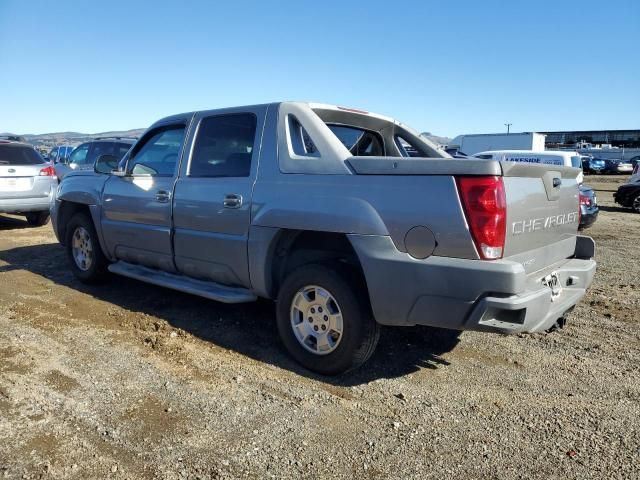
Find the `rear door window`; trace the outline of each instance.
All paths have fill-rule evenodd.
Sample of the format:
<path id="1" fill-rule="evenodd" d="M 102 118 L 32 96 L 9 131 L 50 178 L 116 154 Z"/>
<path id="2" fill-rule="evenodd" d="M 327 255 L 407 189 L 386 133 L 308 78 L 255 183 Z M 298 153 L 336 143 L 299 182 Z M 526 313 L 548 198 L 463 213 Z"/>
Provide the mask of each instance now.
<path id="1" fill-rule="evenodd" d="M 223 115 L 204 118 L 200 123 L 191 161 L 188 175 L 192 177 L 246 177 L 250 175 L 252 157 L 254 146 L 257 119 L 255 115 L 251 113 Z"/>
<path id="2" fill-rule="evenodd" d="M 385 156 L 384 148 L 382 139 L 378 133 L 371 131 L 349 126 L 328 124 L 329 128 L 350 152 L 355 156 Z"/>
<path id="3" fill-rule="evenodd" d="M 37 151 L 30 147 L 17 145 L 0 145 L 0 165 L 22 166 L 43 164 L 45 161 Z"/>

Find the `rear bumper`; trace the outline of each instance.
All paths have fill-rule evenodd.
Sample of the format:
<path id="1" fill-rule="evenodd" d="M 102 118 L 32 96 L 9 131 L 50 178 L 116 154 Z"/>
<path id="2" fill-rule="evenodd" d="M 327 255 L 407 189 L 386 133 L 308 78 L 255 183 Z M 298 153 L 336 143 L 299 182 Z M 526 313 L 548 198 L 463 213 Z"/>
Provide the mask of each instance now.
<path id="1" fill-rule="evenodd" d="M 578 303 L 592 282 L 596 267 L 593 257 L 595 243 L 588 237 L 578 237 L 574 257 L 536 273 L 527 274 L 520 263 L 507 260 L 485 261 L 437 257 L 418 260 L 396 250 L 389 237 L 350 235 L 350 239 L 358 255 L 364 271 L 374 316 L 378 323 L 397 326 L 426 325 L 459 330 L 471 330 L 509 333 L 542 331 L 550 327 Z M 551 289 L 543 285 L 542 278 L 553 272 L 558 278 L 563 291 L 552 300 Z"/>
<path id="2" fill-rule="evenodd" d="M 572 259 L 553 272 L 558 276 L 562 291 L 558 296 L 552 299 L 552 292 L 547 286 L 534 290 L 528 290 L 519 295 L 503 296 L 487 295 L 476 302 L 470 314 L 465 322 L 465 330 L 494 331 L 501 333 L 534 332 L 547 330 L 560 318 L 565 316 L 584 296 L 587 288 L 591 285 L 596 267 L 595 260 Z"/>
<path id="3" fill-rule="evenodd" d="M 25 198 L 16 199 L 18 198 L 8 199 L 0 199 L 0 213 L 20 213 L 38 211 L 45 211 L 50 209 L 50 203 L 49 196 L 45 197 Z"/>
<path id="4" fill-rule="evenodd" d="M 49 210 L 51 199 L 56 189 L 58 183 L 56 177 L 44 176 L 40 177 L 35 177 L 31 190 L 16 192 L 0 192 L 0 213 L 22 213 Z"/>

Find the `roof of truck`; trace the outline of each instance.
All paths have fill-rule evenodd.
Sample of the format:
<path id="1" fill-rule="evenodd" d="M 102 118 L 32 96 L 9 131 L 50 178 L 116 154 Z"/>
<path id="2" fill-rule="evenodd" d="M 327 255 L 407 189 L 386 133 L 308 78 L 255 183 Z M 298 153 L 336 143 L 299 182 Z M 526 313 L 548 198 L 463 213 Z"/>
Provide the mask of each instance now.
<path id="1" fill-rule="evenodd" d="M 299 101 L 280 101 L 263 104 L 246 105 L 223 107 L 212 109 L 206 109 L 181 113 L 165 117 L 154 123 L 154 125 L 174 121 L 187 120 L 192 116 L 197 113 L 209 111 L 221 111 L 231 109 L 235 109 L 267 107 L 271 105 L 292 104 L 306 105 L 313 110 L 330 110 L 341 111 L 373 117 L 401 125 L 402 123 L 390 117 L 356 108 L 315 102 Z"/>

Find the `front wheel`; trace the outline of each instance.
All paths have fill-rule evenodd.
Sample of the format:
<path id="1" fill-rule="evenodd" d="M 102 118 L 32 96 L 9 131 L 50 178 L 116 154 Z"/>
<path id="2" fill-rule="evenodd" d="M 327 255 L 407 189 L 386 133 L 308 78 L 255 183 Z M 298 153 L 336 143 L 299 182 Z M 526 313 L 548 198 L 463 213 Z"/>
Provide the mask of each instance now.
<path id="1" fill-rule="evenodd" d="M 633 200 L 632 201 L 631 206 L 633 210 L 637 213 L 640 213 L 640 194 L 637 194 Z"/>
<path id="2" fill-rule="evenodd" d="M 49 222 L 50 216 L 48 211 L 40 211 L 38 212 L 32 212 L 26 213 L 26 220 L 30 226 L 44 226 Z"/>
<path id="3" fill-rule="evenodd" d="M 333 268 L 315 264 L 303 266 L 289 274 L 286 278 L 279 293 L 277 303 L 277 323 L 280 336 L 288 352 L 301 364 L 309 370 L 325 375 L 336 375 L 360 366 L 373 354 L 379 338 L 380 327 L 373 318 L 369 305 L 365 287 L 357 277 L 338 265 Z"/>
<path id="4" fill-rule="evenodd" d="M 68 259 L 73 274 L 81 281 L 89 284 L 98 282 L 106 276 L 107 272 L 108 261 L 102 252 L 92 220 L 82 213 L 78 213 L 71 218 L 66 228 L 66 237 L 65 246 Z"/>

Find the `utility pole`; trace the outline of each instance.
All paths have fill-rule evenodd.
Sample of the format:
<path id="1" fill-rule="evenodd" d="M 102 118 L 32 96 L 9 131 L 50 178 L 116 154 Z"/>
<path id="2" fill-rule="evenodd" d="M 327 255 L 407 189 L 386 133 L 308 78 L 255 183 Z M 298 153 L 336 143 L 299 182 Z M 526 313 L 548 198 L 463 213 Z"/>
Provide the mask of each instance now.
<path id="1" fill-rule="evenodd" d="M 510 132 L 510 126 L 513 124 L 511 123 L 507 123 L 503 124 L 507 127 L 507 134 L 511 133 Z"/>

